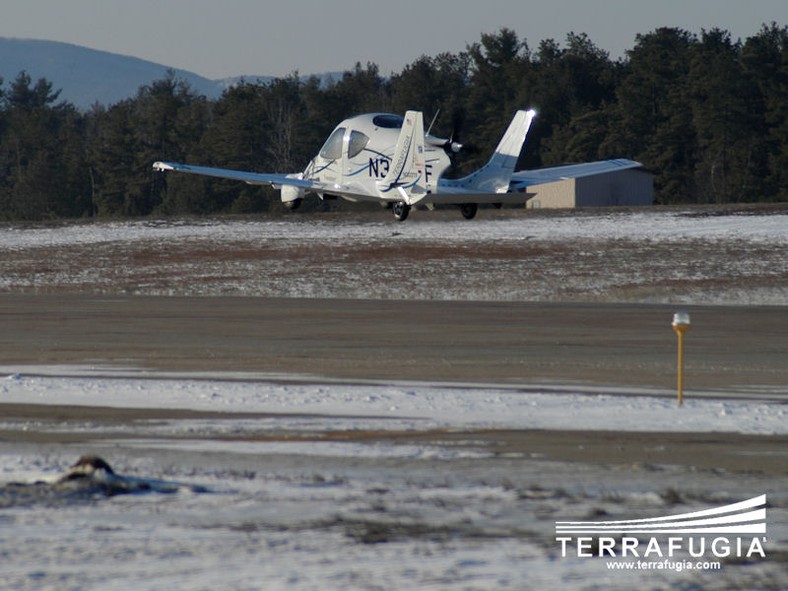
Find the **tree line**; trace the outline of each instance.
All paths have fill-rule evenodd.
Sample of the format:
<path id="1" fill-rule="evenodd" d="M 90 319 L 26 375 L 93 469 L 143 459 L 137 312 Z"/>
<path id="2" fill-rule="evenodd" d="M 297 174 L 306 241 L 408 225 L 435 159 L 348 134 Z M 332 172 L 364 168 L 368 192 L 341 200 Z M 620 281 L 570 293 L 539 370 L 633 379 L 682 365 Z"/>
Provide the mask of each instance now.
<path id="1" fill-rule="evenodd" d="M 234 169 L 285 172 L 301 171 L 339 120 L 361 112 L 423 110 L 435 136 L 453 137 L 469 147 L 457 156 L 453 174 L 462 174 L 486 161 L 515 110 L 532 107 L 539 111 L 519 163 L 519 169 L 617 157 L 637 159 L 655 174 L 655 194 L 661 203 L 711 203 L 788 200 L 788 27 L 772 23 L 743 42 L 716 28 L 697 35 L 678 28 L 660 28 L 638 37 L 622 59 L 613 60 L 584 34 L 569 33 L 563 45 L 549 38 L 533 48 L 509 28 L 485 35 L 461 52 L 422 57 L 390 77 L 382 77 L 376 64 L 357 65 L 330 83 L 294 75 L 269 82 L 243 81 L 210 101 L 171 74 L 140 88 L 135 96 L 108 106 L 97 104 L 85 112 L 62 100 L 46 79 L 33 80 L 25 71 L 6 84 L 0 79 L 0 219 L 43 219 L 65 217 L 200 214 L 280 211 L 273 190 L 209 178 L 152 173 L 154 160 L 173 160 Z"/>

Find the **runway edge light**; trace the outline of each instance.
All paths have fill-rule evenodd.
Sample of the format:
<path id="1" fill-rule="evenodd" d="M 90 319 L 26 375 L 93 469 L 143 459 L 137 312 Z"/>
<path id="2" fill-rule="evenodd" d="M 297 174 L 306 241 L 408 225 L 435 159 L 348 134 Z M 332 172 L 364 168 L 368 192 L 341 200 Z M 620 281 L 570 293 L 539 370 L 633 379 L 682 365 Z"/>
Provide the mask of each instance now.
<path id="1" fill-rule="evenodd" d="M 690 323 L 690 316 L 688 312 L 684 311 L 678 311 L 673 315 L 672 326 L 678 337 L 678 350 L 677 391 L 677 400 L 680 407 L 683 403 L 683 382 L 684 350 L 683 341 L 684 333 L 689 329 Z"/>

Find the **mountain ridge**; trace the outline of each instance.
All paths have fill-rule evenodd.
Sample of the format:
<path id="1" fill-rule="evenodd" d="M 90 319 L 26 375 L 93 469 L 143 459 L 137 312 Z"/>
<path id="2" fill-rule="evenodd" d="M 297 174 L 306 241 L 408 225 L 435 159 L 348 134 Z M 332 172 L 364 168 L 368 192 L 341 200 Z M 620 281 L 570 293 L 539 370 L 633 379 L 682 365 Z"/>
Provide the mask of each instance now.
<path id="1" fill-rule="evenodd" d="M 0 77 L 6 90 L 20 72 L 25 71 L 34 81 L 43 78 L 52 83 L 53 90 L 60 90 L 60 99 L 71 103 L 79 109 L 85 110 L 98 103 L 107 107 L 135 95 L 140 87 L 166 77 L 170 71 L 189 84 L 194 91 L 211 99 L 218 99 L 223 91 L 242 80 L 267 82 L 277 78 L 273 76 L 239 76 L 213 80 L 189 71 L 138 58 L 57 41 L 0 37 Z M 337 73 L 318 75 L 324 82 Z"/>

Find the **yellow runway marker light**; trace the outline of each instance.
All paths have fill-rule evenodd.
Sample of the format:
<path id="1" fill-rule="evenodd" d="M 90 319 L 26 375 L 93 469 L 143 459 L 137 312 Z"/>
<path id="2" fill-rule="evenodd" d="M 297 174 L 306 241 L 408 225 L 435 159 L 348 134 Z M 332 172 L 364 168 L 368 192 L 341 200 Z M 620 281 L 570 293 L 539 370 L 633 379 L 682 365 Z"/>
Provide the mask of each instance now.
<path id="1" fill-rule="evenodd" d="M 684 362 L 683 341 L 684 333 L 689 329 L 690 323 L 690 314 L 684 311 L 680 311 L 675 313 L 673 317 L 672 326 L 678 337 L 678 371 L 677 390 L 678 388 L 677 398 L 679 407 L 683 404 L 683 370 Z"/>

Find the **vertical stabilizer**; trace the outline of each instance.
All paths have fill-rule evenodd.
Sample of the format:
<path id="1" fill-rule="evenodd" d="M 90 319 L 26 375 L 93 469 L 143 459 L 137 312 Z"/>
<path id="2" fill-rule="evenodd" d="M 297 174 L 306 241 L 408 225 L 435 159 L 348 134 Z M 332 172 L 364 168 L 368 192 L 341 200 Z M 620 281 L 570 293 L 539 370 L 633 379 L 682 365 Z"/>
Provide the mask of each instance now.
<path id="1" fill-rule="evenodd" d="M 379 191 L 385 195 L 395 190 L 397 199 L 410 203 L 412 197 L 421 197 L 425 192 L 424 186 L 425 168 L 425 138 L 422 111 L 406 111 L 403 123 L 394 153 L 389 171 L 386 177 L 377 183 Z"/>
<path id="2" fill-rule="evenodd" d="M 512 175 L 530 127 L 536 114 L 534 110 L 525 111 L 520 109 L 515 115 L 488 163 L 477 171 L 468 176 L 458 180 L 456 184 L 465 188 L 486 193 L 504 193 L 508 190 Z"/>

